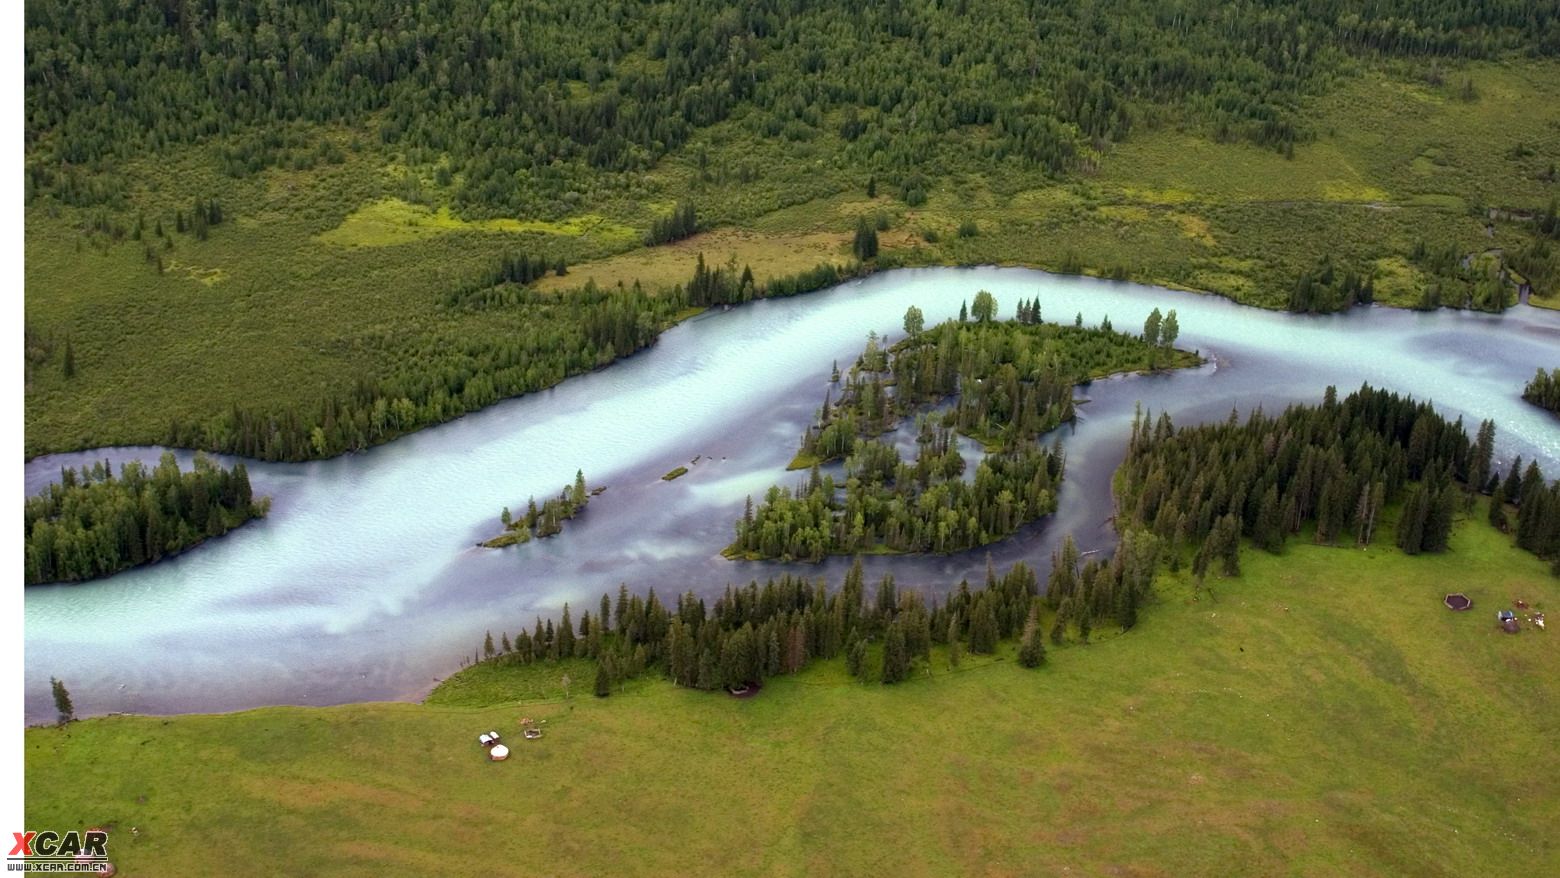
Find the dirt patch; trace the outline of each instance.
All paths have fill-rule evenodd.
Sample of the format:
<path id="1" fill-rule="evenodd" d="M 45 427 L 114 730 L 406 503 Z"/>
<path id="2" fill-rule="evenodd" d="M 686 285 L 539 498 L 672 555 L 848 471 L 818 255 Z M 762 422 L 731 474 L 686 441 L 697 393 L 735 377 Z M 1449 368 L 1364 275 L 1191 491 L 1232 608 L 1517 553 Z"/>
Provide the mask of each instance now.
<path id="1" fill-rule="evenodd" d="M 844 264 L 849 261 L 850 234 L 845 232 L 817 232 L 801 234 L 770 234 L 738 229 L 721 229 L 699 234 L 672 244 L 637 249 L 605 259 L 573 266 L 564 277 L 549 276 L 538 283 L 540 289 L 573 289 L 593 279 L 598 286 L 632 285 L 636 281 L 648 289 L 658 289 L 686 283 L 691 277 L 700 253 L 708 265 L 720 267 L 734 262 L 739 272 L 744 266 L 750 267 L 759 282 L 802 272 L 823 263 Z"/>

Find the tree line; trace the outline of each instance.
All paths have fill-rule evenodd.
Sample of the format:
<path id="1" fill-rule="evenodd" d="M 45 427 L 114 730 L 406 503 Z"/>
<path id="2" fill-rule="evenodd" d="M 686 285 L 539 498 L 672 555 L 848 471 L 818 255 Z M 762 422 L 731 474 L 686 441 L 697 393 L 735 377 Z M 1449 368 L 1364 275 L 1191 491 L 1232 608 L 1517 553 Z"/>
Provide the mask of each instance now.
<path id="1" fill-rule="evenodd" d="M 649 346 L 685 305 L 682 296 L 651 295 L 638 288 L 603 290 L 588 282 L 584 288 L 555 294 L 513 284 L 481 288 L 487 316 L 512 326 L 510 333 L 477 335 L 463 331 L 458 321 L 450 320 L 419 337 L 416 348 L 394 335 L 372 336 L 365 342 L 383 354 L 384 374 L 359 380 L 349 392 L 323 398 L 315 407 L 257 408 L 236 401 L 228 410 L 206 418 L 174 418 L 164 438 L 164 444 L 223 452 L 270 461 L 293 461 L 328 457 L 362 449 L 487 406 L 505 398 L 543 389 Z M 461 308 L 480 307 L 475 293 L 463 296 Z"/>
<path id="2" fill-rule="evenodd" d="M 861 680 L 894 684 L 929 666 L 933 645 L 948 648 L 948 661 L 956 667 L 963 655 L 991 655 L 1003 641 L 1018 640 L 1020 663 L 1032 668 L 1043 662 L 1046 648 L 1039 630 L 1041 604 L 1035 572 L 1021 561 L 999 576 L 989 563 L 982 587 L 963 580 L 942 604 L 915 591 L 898 587 L 892 575 L 885 575 L 869 589 L 859 557 L 835 590 L 822 577 L 814 580 L 789 575 L 727 589 L 710 604 L 688 591 L 667 607 L 651 588 L 643 598 L 621 586 L 615 600 L 604 593 L 596 613 L 583 612 L 577 625 L 567 604 L 557 624 L 538 617 L 530 630 L 484 637 L 481 658 L 522 665 L 573 657 L 595 659 L 598 667 L 595 693 L 606 696 L 620 682 L 654 670 L 680 686 L 708 690 L 743 687 L 804 669 L 812 660 L 844 657 L 849 674 Z"/>
<path id="3" fill-rule="evenodd" d="M 853 262 L 842 266 L 823 261 L 811 269 L 759 282 L 747 264 L 738 272 L 734 257 L 723 266 L 708 266 L 701 251 L 696 258 L 695 270 L 687 285 L 674 288 L 673 295 L 683 297 L 691 307 L 705 307 L 733 305 L 764 298 L 781 298 L 818 290 L 867 273 L 871 267 L 861 262 Z"/>
<path id="4" fill-rule="evenodd" d="M 1225 422 L 1176 429 L 1167 415 L 1135 417 L 1126 458 L 1117 475 L 1115 491 L 1121 518 L 1175 550 L 1193 550 L 1193 572 L 1201 577 L 1216 567 L 1225 576 L 1239 573 L 1239 540 L 1248 536 L 1256 546 L 1275 553 L 1309 525 L 1314 543 L 1368 546 L 1377 538 L 1388 508 L 1400 504 L 1394 541 L 1407 554 L 1445 550 L 1456 514 L 1472 509 L 1476 493 L 1491 494 L 1491 521 L 1504 528 L 1507 506 L 1516 503 L 1519 545 L 1547 558 L 1560 557 L 1560 481 L 1546 485 L 1535 463 L 1522 472 L 1517 458 L 1504 482 L 1493 468 L 1495 424 L 1482 422 L 1476 439 L 1470 439 L 1459 420 L 1449 421 L 1428 404 L 1366 385 L 1342 400 L 1329 387 L 1320 406 L 1292 405 L 1275 418 L 1258 409 L 1242 423 L 1233 411 Z"/>
<path id="5" fill-rule="evenodd" d="M 106 460 L 76 469 L 63 468 L 60 480 L 24 503 L 26 585 L 89 580 L 167 557 L 265 514 L 267 502 L 255 500 L 244 463 L 225 469 L 203 455 L 197 455 L 190 471 L 181 471 L 172 452 L 164 452 L 157 466 L 149 470 L 139 461 L 125 463 L 116 477 Z"/>

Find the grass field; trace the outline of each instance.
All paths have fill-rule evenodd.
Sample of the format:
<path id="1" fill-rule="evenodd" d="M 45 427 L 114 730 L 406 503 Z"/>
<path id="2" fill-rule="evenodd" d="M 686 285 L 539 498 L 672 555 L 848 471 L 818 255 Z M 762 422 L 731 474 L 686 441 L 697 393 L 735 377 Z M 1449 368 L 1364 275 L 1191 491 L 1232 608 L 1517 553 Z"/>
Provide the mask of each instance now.
<path id="1" fill-rule="evenodd" d="M 1209 140 L 1166 123 L 1142 125 L 1087 172 L 1064 180 L 982 159 L 977 144 L 955 137 L 928 163 L 948 170 L 931 182 L 926 203 L 910 207 L 886 180 L 867 198 L 868 170 L 844 165 L 834 134 L 797 142 L 758 139 L 738 121 L 712 125 L 646 175 L 621 175 L 571 197 L 550 217 L 457 217 L 432 168 L 412 168 L 364 132 L 321 128 L 310 136 L 335 141 L 341 161 L 232 178 L 219 171 L 220 141 L 134 161 L 116 171 L 128 190 L 119 208 L 75 208 L 44 197 L 26 209 L 27 453 L 163 440 L 170 420 L 201 421 L 241 403 L 255 410 L 305 407 L 440 346 L 441 332 L 473 339 L 504 339 L 525 323 L 523 308 L 452 315 L 439 304 L 464 279 L 514 250 L 567 260 L 571 273 L 544 284 L 641 282 L 653 288 L 685 281 L 699 252 L 715 264 L 734 256 L 762 277 L 844 259 L 858 217 L 885 214 L 884 261 L 897 264 L 1016 264 L 1106 274 L 1218 293 L 1260 306 L 1281 306 L 1298 275 L 1325 253 L 1337 264 L 1377 273 L 1381 301 L 1416 303 L 1430 278 L 1406 258 L 1417 240 L 1467 253 L 1520 246 L 1529 237 L 1525 222 L 1501 219 L 1487 231 L 1481 206 L 1539 209 L 1558 191 L 1542 174 L 1560 158 L 1560 67 L 1547 61 L 1473 65 L 1446 80 L 1473 79 L 1479 98 L 1470 102 L 1408 75 L 1363 74 L 1305 108 L 1321 135 L 1287 159 L 1273 151 Z M 696 203 L 705 233 L 678 244 L 646 250 L 641 233 L 681 199 Z M 198 199 L 220 198 L 226 219 L 204 240 L 169 230 L 170 246 L 149 234 Z M 65 339 L 75 349 L 76 377 L 62 375 Z M 1555 290 L 1539 289 L 1536 304 L 1560 303 Z M 139 216 L 147 229 L 140 241 L 129 231 Z M 967 219 L 977 234 L 957 233 Z"/>
<path id="2" fill-rule="evenodd" d="M 1497 633 L 1492 614 L 1515 598 L 1556 606 L 1560 580 L 1481 522 L 1461 522 L 1444 557 L 1292 545 L 1281 558 L 1247 550 L 1243 575 L 1195 598 L 1188 582 L 1167 574 L 1132 633 L 1050 651 L 1046 667 L 1026 672 L 1010 659 L 969 663 L 893 687 L 852 683 L 837 660 L 771 682 L 749 701 L 685 690 L 648 678 L 605 700 L 588 696 L 589 665 L 512 669 L 484 665 L 464 671 L 423 704 L 368 704 L 325 709 L 273 708 L 220 716 L 104 718 L 26 732 L 27 824 L 35 826 L 108 825 L 112 855 L 125 875 L 648 874 L 801 875 L 1539 875 L 1560 858 L 1560 787 L 1551 776 L 1560 726 L 1560 657 L 1551 632 Z M 492 727 L 517 741 L 508 763 L 485 763 L 475 736 Z M 542 741 L 517 740 L 521 715 L 547 720 Z M 1439 601 L 1448 589 L 1470 594 L 1474 610 L 1452 614 Z M 573 698 L 562 699 L 556 676 L 573 676 Z"/>

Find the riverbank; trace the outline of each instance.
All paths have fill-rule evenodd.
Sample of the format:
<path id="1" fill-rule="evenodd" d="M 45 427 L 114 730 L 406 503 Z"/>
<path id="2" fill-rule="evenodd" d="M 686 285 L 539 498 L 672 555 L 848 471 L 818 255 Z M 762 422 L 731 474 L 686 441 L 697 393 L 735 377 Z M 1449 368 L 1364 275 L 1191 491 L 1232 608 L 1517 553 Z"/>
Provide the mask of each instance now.
<path id="1" fill-rule="evenodd" d="M 1560 589 L 1541 563 L 1475 518 L 1459 523 L 1448 555 L 1409 557 L 1383 546 L 1362 550 L 1294 544 L 1282 557 L 1246 550 L 1240 579 L 1214 581 L 1213 595 L 1195 601 L 1186 580 L 1165 573 L 1134 631 L 1096 644 L 1051 649 L 1042 669 L 1020 669 L 1005 644 L 1002 661 L 962 666 L 890 687 L 850 682 L 839 660 L 771 681 L 751 700 L 679 689 L 659 680 L 634 681 L 626 693 L 596 700 L 577 679 L 570 699 L 540 682 L 516 690 L 448 684 L 425 705 L 367 704 L 322 709 L 272 708 L 218 716 L 112 717 L 26 732 L 28 823 L 108 826 L 111 854 L 125 874 L 288 873 L 376 874 L 413 869 L 474 872 L 502 863 L 545 863 L 552 874 L 675 874 L 693 862 L 727 875 L 815 870 L 931 875 L 998 869 L 1024 872 L 1040 861 L 1083 873 L 1196 874 L 1226 871 L 1235 859 L 1251 872 L 1349 872 L 1368 848 L 1371 861 L 1393 871 L 1483 874 L 1495 848 L 1505 870 L 1537 874 L 1556 856 L 1552 817 L 1560 796 L 1540 771 L 1559 732 L 1560 655 L 1542 632 L 1498 633 L 1492 613 L 1515 598 L 1554 605 Z M 508 763 L 487 763 L 475 736 L 493 727 L 517 741 Z M 1449 587 L 1473 598 L 1474 612 L 1450 613 L 1439 601 Z M 547 721 L 541 741 L 518 740 L 521 716 Z M 269 840 L 306 827 L 318 844 L 277 846 Z M 449 846 L 452 834 L 482 842 Z"/>

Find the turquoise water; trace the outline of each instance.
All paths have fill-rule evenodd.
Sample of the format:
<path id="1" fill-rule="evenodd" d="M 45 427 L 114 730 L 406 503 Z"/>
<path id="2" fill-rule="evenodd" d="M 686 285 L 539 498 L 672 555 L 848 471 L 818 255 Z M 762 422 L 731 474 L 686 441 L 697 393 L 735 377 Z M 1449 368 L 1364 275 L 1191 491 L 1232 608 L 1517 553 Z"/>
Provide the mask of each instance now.
<path id="1" fill-rule="evenodd" d="M 49 675 L 67 681 L 80 713 L 215 711 L 278 703 L 311 704 L 418 697 L 470 655 L 486 630 L 514 632 L 572 601 L 577 614 L 623 582 L 638 591 L 711 593 L 783 567 L 721 560 L 745 496 L 797 480 L 783 469 L 824 392 L 832 361 L 848 364 L 871 331 L 898 337 L 905 307 L 919 305 L 930 323 L 950 317 L 980 288 L 994 292 L 1008 317 L 1017 298 L 1039 296 L 1046 319 L 1140 327 L 1150 308 L 1178 309 L 1182 347 L 1199 349 L 1211 362 L 1198 370 L 1097 381 L 1084 389 L 1079 425 L 1061 430 L 1070 457 L 1059 513 L 989 550 L 998 565 L 1025 558 L 1043 568 L 1061 534 L 1075 532 L 1087 549 L 1110 547 L 1108 477 L 1120 459 L 1135 404 L 1168 411 L 1181 423 L 1226 416 L 1230 410 L 1317 400 L 1328 383 L 1346 392 L 1366 382 L 1427 398 L 1468 420 L 1496 419 L 1502 461 L 1519 452 L 1560 476 L 1560 420 L 1519 400 L 1520 389 L 1536 368 L 1560 365 L 1560 314 L 1522 307 L 1502 315 L 1362 309 L 1343 315 L 1306 317 L 1245 308 L 1211 296 L 1016 269 L 897 270 L 810 295 L 706 314 L 668 332 L 652 349 L 605 369 L 361 454 L 308 464 L 249 464 L 255 489 L 274 498 L 271 517 L 168 562 L 85 585 L 29 588 L 24 603 L 28 720 L 50 718 Z M 559 537 L 497 552 L 473 544 L 497 532 L 499 510 L 556 492 L 579 470 L 607 490 Z M 894 571 L 901 584 L 942 590 L 962 576 L 983 576 L 987 550 L 944 558 L 871 558 L 868 572 Z M 25 466 L 29 493 L 57 476 L 59 467 L 94 459 L 155 458 L 161 449 L 115 449 L 36 459 Z M 843 562 L 789 568 L 837 577 Z M 698 457 L 688 475 L 668 484 L 659 476 Z"/>

